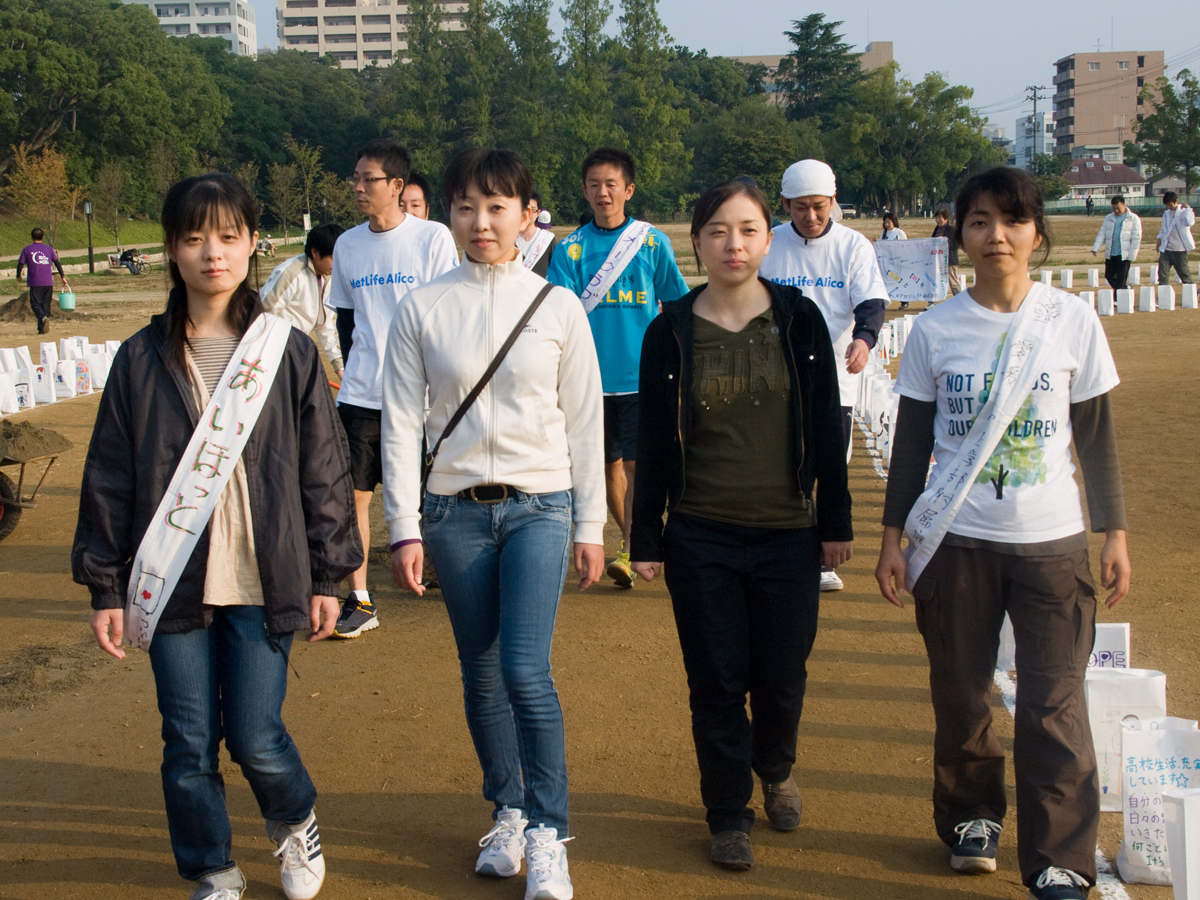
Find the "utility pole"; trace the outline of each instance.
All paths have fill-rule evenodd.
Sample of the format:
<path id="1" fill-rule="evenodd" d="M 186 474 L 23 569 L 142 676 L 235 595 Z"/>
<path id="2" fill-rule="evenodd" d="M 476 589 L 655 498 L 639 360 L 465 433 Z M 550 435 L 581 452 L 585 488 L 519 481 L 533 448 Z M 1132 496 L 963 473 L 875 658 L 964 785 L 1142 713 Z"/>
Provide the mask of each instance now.
<path id="1" fill-rule="evenodd" d="M 1025 100 L 1032 100 L 1033 106 L 1033 112 L 1031 122 L 1033 126 L 1034 136 L 1033 150 L 1035 156 L 1039 154 L 1038 150 L 1039 138 L 1041 143 L 1043 153 L 1045 149 L 1044 129 L 1039 127 L 1037 119 L 1037 105 L 1039 100 L 1047 99 L 1045 95 L 1038 92 L 1045 90 L 1047 86 L 1036 86 L 1032 85 L 1026 87 L 1027 94 Z"/>

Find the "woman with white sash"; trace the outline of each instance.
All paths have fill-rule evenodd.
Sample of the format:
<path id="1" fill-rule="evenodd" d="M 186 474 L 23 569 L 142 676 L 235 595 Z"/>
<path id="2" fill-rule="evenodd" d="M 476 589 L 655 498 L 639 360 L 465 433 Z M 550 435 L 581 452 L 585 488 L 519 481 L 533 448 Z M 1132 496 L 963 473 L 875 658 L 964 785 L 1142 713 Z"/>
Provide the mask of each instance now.
<path id="1" fill-rule="evenodd" d="M 148 650 L 164 729 L 163 784 L 171 842 L 180 875 L 197 883 L 191 900 L 239 900 L 246 881 L 231 855 L 232 835 L 218 763 L 221 739 L 251 785 L 281 863 L 282 888 L 290 900 L 316 897 L 325 872 L 314 808 L 315 789 L 281 718 L 293 631 L 304 630 L 311 642 L 329 636 L 338 616 L 338 583 L 362 563 L 346 443 L 314 342 L 282 320 L 264 312 L 249 273 L 257 232 L 254 200 L 231 175 L 205 175 L 178 182 L 165 197 L 162 223 L 173 285 L 165 311 L 119 348 L 103 395 L 85 466 L 72 562 L 75 580 L 92 591 L 92 629 L 102 650 L 123 659 L 122 640 Z"/>
<path id="2" fill-rule="evenodd" d="M 1017 848 L 1022 880 L 1034 900 L 1082 900 L 1096 880 L 1095 855 L 1099 808 L 1097 772 L 1084 696 L 1084 677 L 1094 637 L 1096 590 L 1089 566 L 1088 544 L 1071 454 L 1072 437 L 1082 467 L 1092 530 L 1106 533 L 1099 569 L 1110 608 L 1126 597 L 1130 580 L 1121 482 L 1109 393 L 1119 381 L 1099 318 L 1073 295 L 1032 282 L 1028 275 L 1035 250 L 1044 258 L 1050 249 L 1039 188 L 1024 171 L 999 167 L 969 180 L 956 198 L 956 241 L 975 267 L 976 285 L 922 314 L 906 344 L 897 381 L 901 402 L 886 497 L 883 545 L 875 575 L 885 598 L 901 607 L 900 588 L 911 590 L 928 655 L 936 729 L 934 744 L 934 822 L 956 872 L 993 873 L 1006 806 L 1004 752 L 992 729 L 990 693 L 1002 621 L 1008 613 L 1015 631 L 1018 678 L 1014 750 L 1018 820 Z"/>

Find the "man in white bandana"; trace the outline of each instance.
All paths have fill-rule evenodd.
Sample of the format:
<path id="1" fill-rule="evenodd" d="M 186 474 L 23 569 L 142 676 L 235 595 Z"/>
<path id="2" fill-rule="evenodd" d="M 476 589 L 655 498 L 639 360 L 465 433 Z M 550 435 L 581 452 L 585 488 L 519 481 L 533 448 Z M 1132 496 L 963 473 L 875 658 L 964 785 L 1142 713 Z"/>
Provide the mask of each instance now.
<path id="1" fill-rule="evenodd" d="M 836 357 L 845 361 L 839 375 L 845 441 L 849 451 L 853 409 L 860 374 L 877 339 L 887 304 L 887 293 L 871 242 L 861 234 L 839 223 L 840 209 L 836 202 L 836 179 L 833 170 L 824 162 L 808 158 L 792 165 L 783 173 L 781 203 L 792 219 L 773 229 L 773 243 L 760 269 L 761 276 L 778 283 L 796 286 L 819 307 L 827 324 Z M 840 590 L 844 584 L 833 569 L 822 569 L 821 590 Z"/>

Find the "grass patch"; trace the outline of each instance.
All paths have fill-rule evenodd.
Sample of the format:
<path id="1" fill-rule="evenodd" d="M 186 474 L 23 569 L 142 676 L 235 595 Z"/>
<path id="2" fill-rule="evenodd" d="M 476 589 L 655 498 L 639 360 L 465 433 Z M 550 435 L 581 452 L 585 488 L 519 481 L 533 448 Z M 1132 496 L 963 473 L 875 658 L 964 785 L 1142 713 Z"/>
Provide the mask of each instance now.
<path id="1" fill-rule="evenodd" d="M 0 256 L 18 255 L 30 241 L 29 235 L 32 228 L 39 223 L 25 220 L 0 221 Z M 143 247 L 162 243 L 162 229 L 158 223 L 130 220 L 123 225 L 121 231 L 121 246 Z M 83 250 L 86 262 L 87 234 L 87 224 L 84 218 L 63 222 L 59 226 L 54 246 L 61 258 L 63 251 Z M 93 217 L 93 247 L 115 246 L 117 242 L 110 229 Z"/>

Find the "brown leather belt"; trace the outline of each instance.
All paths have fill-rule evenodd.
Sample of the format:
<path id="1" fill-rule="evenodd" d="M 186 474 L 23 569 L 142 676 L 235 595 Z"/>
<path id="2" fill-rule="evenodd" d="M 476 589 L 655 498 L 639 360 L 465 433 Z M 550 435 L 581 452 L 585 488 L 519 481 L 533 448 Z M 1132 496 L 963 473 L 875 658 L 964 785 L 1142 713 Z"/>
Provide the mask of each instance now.
<path id="1" fill-rule="evenodd" d="M 477 485 L 459 492 L 457 496 L 479 503 L 493 504 L 500 502 L 517 493 L 517 489 L 511 485 L 503 484 L 486 484 L 484 485 Z"/>

